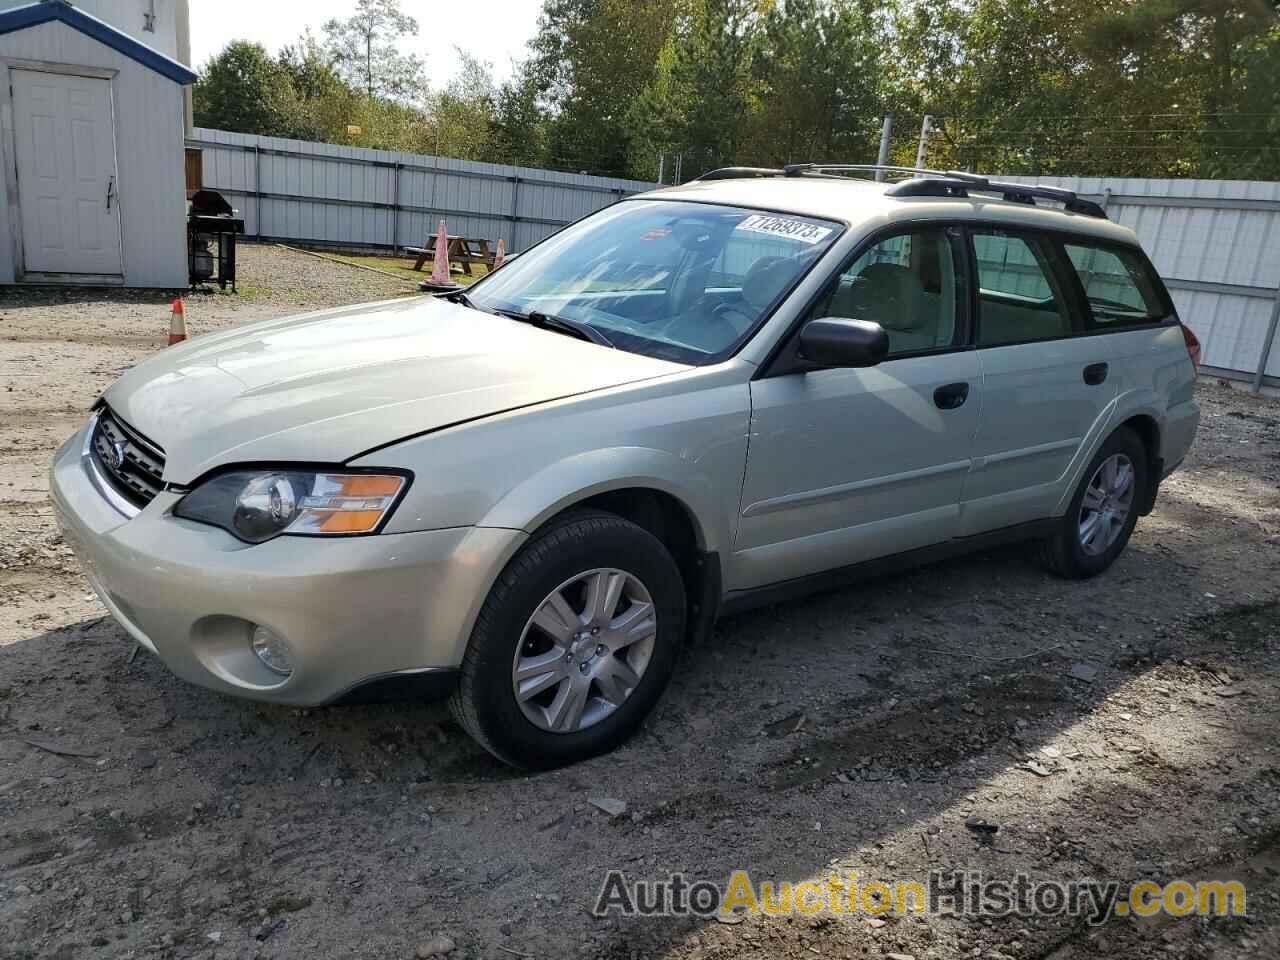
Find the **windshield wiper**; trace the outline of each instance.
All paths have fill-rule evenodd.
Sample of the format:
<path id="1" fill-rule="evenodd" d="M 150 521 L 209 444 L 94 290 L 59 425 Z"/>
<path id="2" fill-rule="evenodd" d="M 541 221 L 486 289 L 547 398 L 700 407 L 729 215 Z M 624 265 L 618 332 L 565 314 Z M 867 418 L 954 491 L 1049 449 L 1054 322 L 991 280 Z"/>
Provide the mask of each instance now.
<path id="1" fill-rule="evenodd" d="M 553 329 L 608 348 L 617 349 L 610 339 L 596 327 L 582 322 L 537 311 L 532 311 L 527 314 L 499 309 L 494 312 L 511 319 L 548 329 Z"/>
<path id="2" fill-rule="evenodd" d="M 450 302 L 459 304 L 474 310 L 487 313 L 490 312 L 474 303 L 465 291 L 460 289 L 441 295 L 440 298 Z"/>

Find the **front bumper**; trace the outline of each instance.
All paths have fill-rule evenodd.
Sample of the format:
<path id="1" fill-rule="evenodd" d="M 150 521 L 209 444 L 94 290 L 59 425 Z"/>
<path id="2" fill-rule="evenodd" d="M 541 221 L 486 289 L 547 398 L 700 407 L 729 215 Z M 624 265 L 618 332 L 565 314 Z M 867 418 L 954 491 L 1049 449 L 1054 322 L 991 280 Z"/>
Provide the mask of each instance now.
<path id="1" fill-rule="evenodd" d="M 220 529 L 176 518 L 170 512 L 180 496 L 164 491 L 137 515 L 128 518 L 112 505 L 87 470 L 82 455 L 84 429 L 57 451 L 50 474 L 51 497 L 60 528 L 97 593 L 117 621 L 141 644 L 157 654 L 176 675 L 191 682 L 237 696 L 301 706 L 323 705 L 368 682 L 390 677 L 451 670 L 459 666 L 474 620 L 494 578 L 527 537 L 521 530 L 473 527 L 326 540 L 286 536 L 258 545 L 246 545 Z M 261 664 L 248 646 L 253 624 L 265 625 L 288 640 L 293 654 L 293 673 L 284 679 Z"/>

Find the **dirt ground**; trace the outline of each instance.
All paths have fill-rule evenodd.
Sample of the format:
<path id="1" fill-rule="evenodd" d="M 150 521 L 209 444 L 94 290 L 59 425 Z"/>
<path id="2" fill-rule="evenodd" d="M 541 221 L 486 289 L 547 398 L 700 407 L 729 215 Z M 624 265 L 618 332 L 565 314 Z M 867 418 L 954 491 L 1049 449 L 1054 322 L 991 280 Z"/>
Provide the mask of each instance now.
<path id="1" fill-rule="evenodd" d="M 1196 449 L 1111 572 L 1088 583 L 1067 583 L 1042 573 L 1024 548 L 1003 549 L 723 621 L 710 641 L 688 652 L 669 692 L 641 734 L 617 753 L 549 775 L 520 776 L 493 762 L 434 705 L 403 704 L 300 711 L 236 701 L 179 682 L 103 615 L 57 534 L 46 501 L 45 464 L 104 386 L 164 341 L 168 304 L 163 296 L 54 295 L 0 292 L 0 876 L 0 957 L 414 957 L 445 949 L 455 958 L 959 958 L 1259 958 L 1280 956 L 1280 431 L 1280 404 L 1205 382 L 1199 391 L 1204 417 Z M 1242 879 L 1249 892 L 1246 918 L 1116 919 L 1096 928 L 1077 918 L 751 917 L 734 924 L 675 918 L 600 919 L 590 913 L 607 871 L 618 867 L 631 879 L 660 879 L 675 871 L 722 884 L 737 867 L 758 879 L 798 881 L 852 868 L 865 880 L 924 880 L 931 869 L 975 870 L 990 878 L 1139 880 Z M 272 248 L 248 248 L 241 265 L 246 295 L 190 298 L 193 333 L 302 309 L 393 296 L 409 289 L 395 280 Z M 626 813 L 612 818 L 589 803 L 602 797 L 625 801 Z M 974 816 L 998 827 L 995 834 L 965 825 Z"/>

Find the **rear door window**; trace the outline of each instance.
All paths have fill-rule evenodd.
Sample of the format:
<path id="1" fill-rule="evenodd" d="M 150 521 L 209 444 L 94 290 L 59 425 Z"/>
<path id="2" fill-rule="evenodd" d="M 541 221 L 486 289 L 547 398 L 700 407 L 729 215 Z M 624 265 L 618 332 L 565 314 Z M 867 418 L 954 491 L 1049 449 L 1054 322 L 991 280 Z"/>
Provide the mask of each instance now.
<path id="1" fill-rule="evenodd" d="M 1074 333 L 1066 297 L 1053 268 L 1053 250 L 1049 241 L 1033 236 L 978 229 L 971 232 L 977 268 L 978 288 L 977 343 L 979 347 L 991 347 L 1067 337 Z"/>
<path id="2" fill-rule="evenodd" d="M 1089 305 L 1093 328 L 1099 329 L 1137 325 L 1160 322 L 1170 316 L 1171 309 L 1160 283 L 1146 259 L 1134 251 L 1085 243 L 1068 242 L 1063 246 L 1078 276 Z"/>

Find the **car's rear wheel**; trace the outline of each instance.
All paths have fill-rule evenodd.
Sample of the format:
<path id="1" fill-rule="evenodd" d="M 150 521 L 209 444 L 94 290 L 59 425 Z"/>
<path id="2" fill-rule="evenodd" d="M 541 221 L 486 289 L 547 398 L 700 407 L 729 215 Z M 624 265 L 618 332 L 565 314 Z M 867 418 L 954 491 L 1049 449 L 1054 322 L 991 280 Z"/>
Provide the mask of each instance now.
<path id="1" fill-rule="evenodd" d="M 684 631 L 685 592 L 676 563 L 661 543 L 644 529 L 610 513 L 571 512 L 535 536 L 508 565 L 486 599 L 468 645 L 451 708 L 462 726 L 496 757 L 519 767 L 541 769 L 564 765 L 610 750 L 628 738 L 648 714 L 668 683 Z"/>
<path id="2" fill-rule="evenodd" d="M 1083 474 L 1073 499 L 1056 532 L 1043 543 L 1042 556 L 1047 567 L 1062 576 L 1075 579 L 1087 578 L 1105 571 L 1126 547 L 1139 516 L 1141 499 L 1149 481 L 1149 461 L 1144 441 L 1129 428 L 1120 428 L 1108 438 Z"/>

